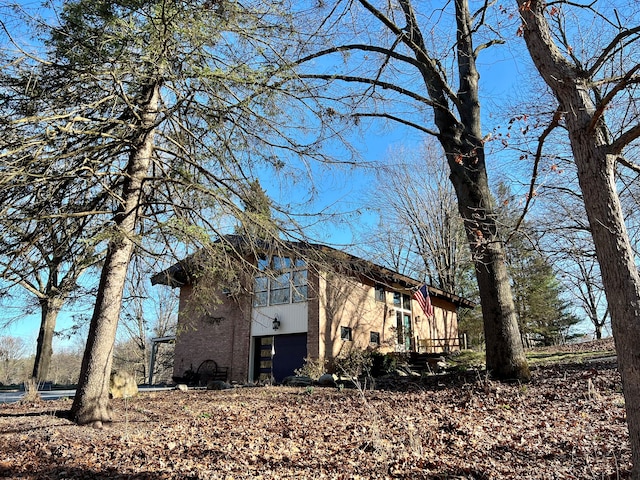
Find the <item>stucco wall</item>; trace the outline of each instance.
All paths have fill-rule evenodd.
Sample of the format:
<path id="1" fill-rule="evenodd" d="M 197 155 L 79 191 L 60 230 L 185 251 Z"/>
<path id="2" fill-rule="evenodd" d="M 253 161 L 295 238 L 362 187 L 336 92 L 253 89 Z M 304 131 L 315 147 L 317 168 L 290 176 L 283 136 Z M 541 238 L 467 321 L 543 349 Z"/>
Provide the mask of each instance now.
<path id="1" fill-rule="evenodd" d="M 443 299 L 431 297 L 431 300 L 434 307 L 434 317 L 428 318 L 422 311 L 419 305 L 416 301 L 412 301 L 412 307 L 414 314 L 414 332 L 418 339 L 417 345 L 419 352 L 432 353 L 438 353 L 448 349 L 453 350 L 459 350 L 458 337 L 458 325 L 456 308 L 454 304 Z"/>
<path id="2" fill-rule="evenodd" d="M 352 349 L 373 349 L 383 353 L 398 351 L 406 351 L 404 345 L 398 344 L 396 308 L 393 304 L 393 290 L 410 296 L 411 292 L 396 285 L 387 286 L 384 303 L 375 298 L 375 283 L 364 279 L 359 280 L 334 273 L 323 272 L 320 278 L 320 290 L 318 310 L 318 358 L 322 358 L 330 362 L 341 354 L 347 353 Z M 419 351 L 433 353 L 458 349 L 457 339 L 458 335 L 456 306 L 452 302 L 439 298 L 431 297 L 435 315 L 428 319 L 416 301 L 411 300 L 411 328 L 412 346 Z M 341 326 L 352 328 L 352 341 L 346 341 L 341 339 Z M 370 332 L 378 332 L 380 336 L 380 345 L 370 343 Z"/>

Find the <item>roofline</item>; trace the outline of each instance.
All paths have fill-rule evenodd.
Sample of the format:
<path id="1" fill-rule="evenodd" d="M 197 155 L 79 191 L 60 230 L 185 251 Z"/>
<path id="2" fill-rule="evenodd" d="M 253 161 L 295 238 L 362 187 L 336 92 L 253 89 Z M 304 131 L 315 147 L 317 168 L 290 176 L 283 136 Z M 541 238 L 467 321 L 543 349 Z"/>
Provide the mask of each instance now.
<path id="1" fill-rule="evenodd" d="M 327 245 L 295 241 L 283 241 L 279 246 L 294 252 L 306 250 L 329 253 L 346 257 L 350 266 L 354 266 L 359 262 L 370 271 L 358 271 L 354 269 L 353 274 L 359 274 L 367 276 L 371 281 L 382 280 L 391 280 L 404 285 L 409 289 L 417 288 L 425 283 L 370 261 Z M 189 265 L 194 259 L 197 252 L 181 260 L 166 269 L 151 276 L 152 285 L 160 284 L 175 287 L 179 287 L 192 283 L 188 270 Z M 469 300 L 454 294 L 432 286 L 427 285 L 430 295 L 436 298 L 444 298 L 462 307 L 473 308 L 477 305 Z M 226 239 L 240 247 L 245 240 L 243 236 L 229 235 Z M 266 241 L 264 247 L 258 244 L 258 249 L 265 251 L 272 250 Z"/>

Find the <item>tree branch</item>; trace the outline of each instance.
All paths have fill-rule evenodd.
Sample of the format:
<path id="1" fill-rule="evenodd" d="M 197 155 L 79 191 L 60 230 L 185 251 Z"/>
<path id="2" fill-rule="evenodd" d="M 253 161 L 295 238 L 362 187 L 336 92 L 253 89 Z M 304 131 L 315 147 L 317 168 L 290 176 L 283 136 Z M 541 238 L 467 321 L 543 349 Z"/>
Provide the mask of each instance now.
<path id="1" fill-rule="evenodd" d="M 603 50 L 601 54 L 590 69 L 586 72 L 589 77 L 593 77 L 595 74 L 601 67 L 610 57 L 610 54 L 619 43 L 628 36 L 640 33 L 640 26 L 635 26 L 637 27 L 619 33 Z"/>
<path id="2" fill-rule="evenodd" d="M 416 129 L 424 133 L 438 137 L 439 133 L 431 129 L 422 126 L 414 122 L 409 121 L 400 117 L 386 113 L 370 113 L 368 114 L 364 113 L 362 114 L 358 113 L 353 116 L 362 117 L 369 117 L 386 118 L 393 121 Z"/>
<path id="3" fill-rule="evenodd" d="M 530 207 L 532 201 L 535 195 L 535 186 L 538 174 L 538 170 L 543 151 L 544 141 L 559 124 L 562 117 L 563 112 L 559 107 L 554 113 L 553 119 L 538 138 L 538 145 L 534 159 L 534 163 L 529 190 L 523 210 L 521 215 L 516 223 L 514 228 L 507 239 L 507 243 L 519 229 Z"/>
<path id="4" fill-rule="evenodd" d="M 640 69 L 640 64 L 637 64 L 627 72 L 606 96 L 601 99 L 598 103 L 597 108 L 593 115 L 587 131 L 593 133 L 597 125 L 604 112 L 617 93 L 628 87 L 630 81 Z"/>
<path id="5" fill-rule="evenodd" d="M 619 155 L 616 160 L 617 160 L 617 162 L 635 172 L 640 173 L 640 165 L 634 163 L 630 161 L 623 156 Z M 639 133 L 640 135 L 640 126 L 638 126 Z"/>
<path id="6" fill-rule="evenodd" d="M 295 64 L 301 64 L 320 57 L 344 51 L 356 50 L 379 53 L 390 57 L 400 61 L 408 63 L 417 68 L 419 68 L 418 62 L 413 58 L 399 53 L 390 49 L 371 45 L 361 44 L 350 44 L 348 45 L 342 45 L 319 51 L 297 60 Z"/>
<path id="7" fill-rule="evenodd" d="M 430 106 L 434 108 L 442 108 L 446 109 L 446 106 L 442 106 L 435 104 L 432 100 L 428 98 L 394 84 L 387 82 L 372 79 L 364 77 L 344 75 L 334 74 L 301 74 L 298 78 L 309 79 L 332 80 L 338 80 L 346 82 L 368 84 L 391 90 Z"/>

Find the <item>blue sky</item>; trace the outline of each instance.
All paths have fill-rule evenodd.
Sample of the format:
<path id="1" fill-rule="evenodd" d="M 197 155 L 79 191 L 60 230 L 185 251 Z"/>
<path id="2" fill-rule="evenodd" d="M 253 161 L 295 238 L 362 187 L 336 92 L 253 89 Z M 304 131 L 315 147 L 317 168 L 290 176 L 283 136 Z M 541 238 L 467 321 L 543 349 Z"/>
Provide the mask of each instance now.
<path id="1" fill-rule="evenodd" d="M 358 240 L 354 235 L 354 230 L 361 231 L 368 225 L 374 228 L 378 220 L 376 215 L 367 208 L 367 200 L 374 177 L 374 169 L 349 166 L 328 171 L 319 167 L 313 180 L 318 182 L 318 194 L 307 207 L 311 211 L 320 211 L 328 208 L 333 211 L 342 212 L 359 212 L 348 214 L 348 220 L 344 225 L 316 227 L 310 234 L 314 240 L 340 246 L 348 247 Z M 358 153 L 363 163 L 383 162 L 391 152 L 399 146 L 408 147 L 419 144 L 423 136 L 412 130 L 392 125 L 372 125 L 364 132 L 354 132 L 349 140 Z M 482 80 L 483 95 L 487 98 L 488 106 L 498 103 L 496 98 L 510 91 L 518 76 L 518 67 L 507 47 L 496 47 L 494 52 L 483 53 Z M 261 179 L 267 193 L 281 203 L 291 203 L 306 202 L 308 195 L 307 184 L 289 185 L 283 189 L 279 180 Z M 35 351 L 35 343 L 38 334 L 39 314 L 10 324 L 1 334 L 19 337 Z M 60 315 L 56 331 L 63 331 L 72 327 L 74 315 L 91 315 L 91 305 L 66 308 Z M 78 340 L 55 337 L 54 349 L 69 347 L 77 348 Z M 484 114 L 489 115 L 491 111 L 487 109 Z"/>
<path id="2" fill-rule="evenodd" d="M 342 167 L 337 170 L 318 173 L 315 179 L 318 183 L 318 196 L 307 206 L 311 211 L 327 209 L 344 212 L 361 212 L 348 217 L 348 223 L 339 227 L 318 227 L 311 234 L 313 239 L 339 246 L 352 244 L 356 241 L 351 228 L 362 230 L 367 225 L 375 227 L 377 220 L 375 214 L 367 209 L 367 199 L 374 176 L 373 170 L 354 167 Z M 483 111 L 483 128 L 487 134 L 495 124 L 504 124 L 509 118 L 504 118 L 506 105 L 530 84 L 533 74 L 529 66 L 530 62 L 522 50 L 522 39 L 514 39 L 513 43 L 496 46 L 482 52 L 479 61 L 481 96 Z M 364 162 L 383 162 L 390 152 L 400 146 L 406 147 L 417 146 L 421 140 L 421 135 L 400 127 L 373 125 L 361 135 L 354 133 L 350 140 Z M 308 190 L 304 183 L 282 188 L 278 181 L 262 178 L 263 188 L 280 203 L 297 203 L 307 200 Z M 25 320 L 12 324 L 0 334 L 20 337 L 35 349 L 35 341 L 37 337 L 39 317 L 35 315 Z M 489 180 L 506 176 L 504 164 L 511 165 L 511 170 L 520 175 L 519 168 L 513 169 L 515 153 L 503 152 L 488 156 Z M 91 305 L 79 310 L 66 310 L 60 315 L 58 330 L 70 328 L 74 314 L 91 314 Z M 54 348 L 70 345 L 68 341 L 57 339 Z M 523 165 L 525 172 L 530 167 Z"/>

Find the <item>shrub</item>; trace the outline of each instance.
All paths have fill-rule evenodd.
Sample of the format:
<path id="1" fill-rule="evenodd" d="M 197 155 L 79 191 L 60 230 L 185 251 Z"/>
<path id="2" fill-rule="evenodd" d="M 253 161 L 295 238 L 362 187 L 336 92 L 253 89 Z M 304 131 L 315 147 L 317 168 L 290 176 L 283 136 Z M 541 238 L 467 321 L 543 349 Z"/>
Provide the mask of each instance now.
<path id="1" fill-rule="evenodd" d="M 371 351 L 365 350 L 353 349 L 346 353 L 341 353 L 335 360 L 335 368 L 337 373 L 343 375 L 353 378 L 357 378 L 364 375 L 371 376 L 371 372 L 373 363 L 373 355 Z"/>
<path id="2" fill-rule="evenodd" d="M 316 359 L 307 356 L 304 360 L 304 365 L 300 368 L 294 371 L 297 376 L 303 376 L 311 378 L 312 380 L 317 381 L 326 371 L 326 366 L 327 364 L 326 360 Z"/>

